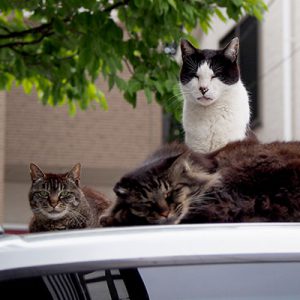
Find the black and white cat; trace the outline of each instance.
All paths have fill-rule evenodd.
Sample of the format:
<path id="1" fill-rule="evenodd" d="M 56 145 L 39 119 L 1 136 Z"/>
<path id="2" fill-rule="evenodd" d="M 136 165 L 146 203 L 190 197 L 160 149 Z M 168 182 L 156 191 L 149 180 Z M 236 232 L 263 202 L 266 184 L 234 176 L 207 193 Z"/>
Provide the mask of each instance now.
<path id="1" fill-rule="evenodd" d="M 185 143 L 194 151 L 206 153 L 218 149 L 232 141 L 241 140 L 246 137 L 250 117 L 249 100 L 248 93 L 241 80 L 237 61 L 239 48 L 239 42 L 238 38 L 234 38 L 224 49 L 218 50 L 201 50 L 194 47 L 186 40 L 181 40 L 182 62 L 180 77 L 180 86 L 184 98 L 183 113 L 183 126 L 185 133 Z"/>

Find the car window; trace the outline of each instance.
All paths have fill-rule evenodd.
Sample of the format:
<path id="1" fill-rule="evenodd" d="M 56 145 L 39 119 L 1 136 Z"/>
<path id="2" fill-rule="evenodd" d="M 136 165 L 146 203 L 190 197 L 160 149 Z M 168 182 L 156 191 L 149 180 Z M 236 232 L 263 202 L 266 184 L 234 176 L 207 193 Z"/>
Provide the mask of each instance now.
<path id="1" fill-rule="evenodd" d="M 24 299 L 42 299 L 67 300 L 71 299 L 98 300 L 197 300 L 233 300 L 293 300 L 300 299 L 300 285 L 299 281 L 300 263 L 281 263 L 254 263 L 244 264 L 240 263 L 158 267 L 154 267 L 113 270 L 94 270 L 86 272 L 53 274 L 9 280 L 0 282 L 0 289 L 2 294 L 11 295 L 6 299 L 19 299 L 20 293 Z"/>
<path id="2" fill-rule="evenodd" d="M 290 262 L 292 263 L 254 263 L 242 264 L 237 262 L 233 264 L 215 264 L 175 267 L 145 268 L 139 269 L 148 293 L 151 300 L 234 300 L 300 300 L 300 281 L 299 277 L 300 271 L 300 263 Z"/>
<path id="3" fill-rule="evenodd" d="M 135 300 L 149 300 L 148 294 L 140 275 L 137 269 L 125 269 L 123 270 L 104 270 L 87 272 L 54 274 L 8 280 L 0 282 L 0 290 L 2 294 L 9 295 L 7 299 L 18 299 L 22 295 L 22 299 L 63 300 L 75 299 L 82 300 L 118 300 L 122 299 Z"/>

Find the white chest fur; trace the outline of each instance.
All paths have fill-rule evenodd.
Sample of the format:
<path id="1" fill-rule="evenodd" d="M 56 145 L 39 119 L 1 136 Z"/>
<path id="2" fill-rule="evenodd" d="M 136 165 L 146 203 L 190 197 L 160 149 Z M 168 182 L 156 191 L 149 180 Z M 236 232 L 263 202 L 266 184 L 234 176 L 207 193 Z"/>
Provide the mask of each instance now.
<path id="1" fill-rule="evenodd" d="M 247 91 L 240 80 L 233 85 L 218 99 L 210 105 L 204 106 L 194 101 L 189 93 L 183 93 L 185 98 L 184 100 L 183 113 L 183 126 L 185 133 L 185 141 L 187 145 L 195 151 L 200 152 L 208 152 L 213 151 L 225 145 L 229 142 L 243 139 L 246 135 L 247 127 L 249 122 L 250 116 L 249 101 Z"/>

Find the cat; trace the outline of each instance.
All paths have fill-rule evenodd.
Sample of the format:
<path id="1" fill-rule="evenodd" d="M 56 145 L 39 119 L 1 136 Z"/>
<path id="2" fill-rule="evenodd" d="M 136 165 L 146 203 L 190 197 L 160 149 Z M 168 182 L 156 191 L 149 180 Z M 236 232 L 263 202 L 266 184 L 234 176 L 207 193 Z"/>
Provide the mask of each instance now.
<path id="1" fill-rule="evenodd" d="M 60 230 L 90 228 L 99 226 L 99 219 L 101 215 L 109 206 L 111 202 L 105 195 L 86 186 L 80 188 L 80 174 L 81 166 L 78 162 L 69 172 L 62 174 L 57 174 L 45 173 L 36 165 L 31 162 L 30 169 L 32 184 L 29 193 L 29 199 L 30 205 L 33 215 L 29 225 L 29 232 L 36 232 Z"/>
<path id="2" fill-rule="evenodd" d="M 250 130 L 249 123 L 250 118 L 249 97 L 246 89 L 241 81 L 238 63 L 239 40 L 236 36 L 224 49 L 218 50 L 201 50 L 196 48 L 184 39 L 181 42 L 182 64 L 180 74 L 180 88 L 184 99 L 183 104 L 182 123 L 185 135 L 185 143 L 192 149 L 197 152 L 207 153 L 218 149 L 224 146 L 229 142 L 243 139 L 248 135 L 254 137 L 254 133 Z"/>
<path id="3" fill-rule="evenodd" d="M 144 161 L 140 167 L 124 176 L 114 187 L 114 191 L 117 195 L 117 199 L 100 221 L 102 226 L 145 225 L 150 223 L 159 224 L 159 218 L 164 215 L 168 208 L 164 200 L 168 195 L 168 182 L 164 178 L 168 169 L 178 157 L 189 149 L 186 145 L 175 142 L 159 149 L 152 154 Z M 150 213 L 146 219 L 143 215 L 143 210 Z M 153 202 L 153 207 L 151 206 Z"/>
<path id="4" fill-rule="evenodd" d="M 117 201 L 109 215 L 100 220 L 104 226 L 119 226 L 196 223 L 254 222 L 300 222 L 300 142 L 275 142 L 267 144 L 263 144 L 253 140 L 244 140 L 230 143 L 218 150 L 207 154 L 197 153 L 189 149 L 185 149 L 177 155 L 172 154 L 145 167 L 143 166 L 122 177 L 120 181 L 116 183 L 114 190 L 117 196 Z"/>

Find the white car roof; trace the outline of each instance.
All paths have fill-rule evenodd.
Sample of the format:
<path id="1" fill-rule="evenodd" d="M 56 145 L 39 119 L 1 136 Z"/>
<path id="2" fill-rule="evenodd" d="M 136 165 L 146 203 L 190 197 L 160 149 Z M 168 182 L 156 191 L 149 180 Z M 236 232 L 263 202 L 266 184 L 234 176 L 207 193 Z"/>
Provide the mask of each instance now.
<path id="1" fill-rule="evenodd" d="M 135 267 L 165 265 L 197 264 L 266 262 L 277 261 L 300 261 L 300 223 L 241 223 L 239 224 L 212 224 L 190 225 L 149 226 L 139 227 L 105 228 L 41 233 L 37 234 L 13 235 L 6 235 L 0 236 L 0 274 L 10 272 L 28 268 L 34 269 L 51 267 L 58 270 L 70 264 L 82 265 L 86 264 L 100 269 L 107 268 Z"/>

